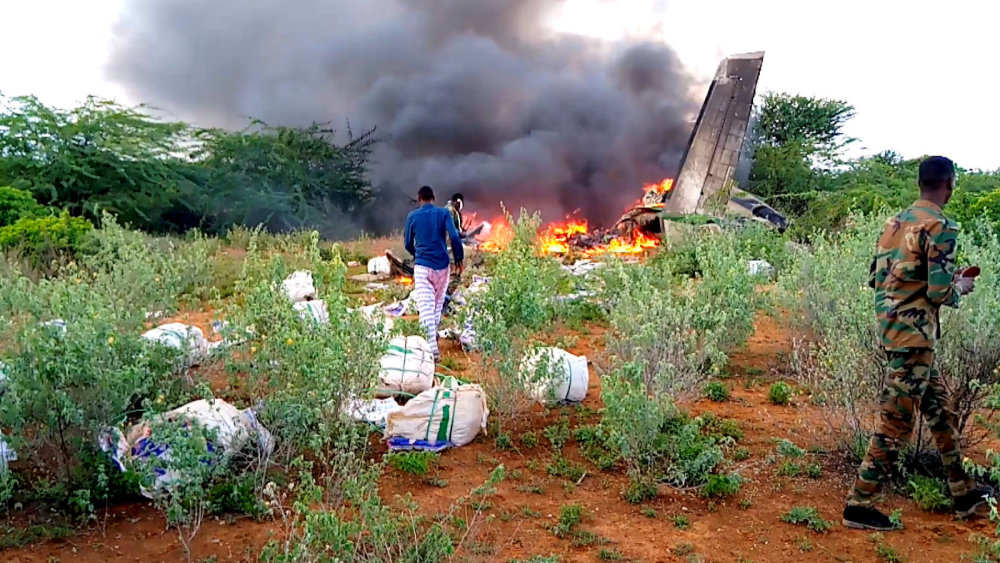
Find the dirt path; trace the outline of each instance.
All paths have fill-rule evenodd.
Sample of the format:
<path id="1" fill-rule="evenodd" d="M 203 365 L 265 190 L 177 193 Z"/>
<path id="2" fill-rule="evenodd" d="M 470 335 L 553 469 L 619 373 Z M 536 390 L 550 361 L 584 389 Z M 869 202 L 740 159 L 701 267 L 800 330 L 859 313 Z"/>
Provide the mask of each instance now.
<path id="1" fill-rule="evenodd" d="M 820 479 L 776 476 L 778 463 L 768 463 L 778 437 L 788 439 L 805 449 L 830 447 L 821 411 L 800 397 L 790 406 L 774 406 L 767 401 L 768 384 L 782 374 L 790 345 L 789 335 L 769 317 L 761 317 L 748 346 L 733 357 L 733 371 L 740 374 L 725 381 L 732 391 L 731 400 L 717 404 L 702 400 L 687 406 L 696 414 L 708 411 L 740 421 L 746 434 L 740 442 L 752 455 L 734 466 L 748 481 L 736 498 L 712 503 L 694 493 L 663 487 L 659 499 L 640 506 L 626 503 L 619 494 L 628 480 L 620 473 L 603 473 L 587 463 L 588 472 L 577 485 L 548 476 L 544 468 L 552 452 L 544 445 L 516 452 L 497 450 L 492 435 L 442 455 L 434 486 L 419 478 L 388 470 L 381 483 L 384 499 L 411 493 L 425 515 L 445 514 L 456 500 L 484 482 L 496 464 L 503 463 L 510 478 L 500 485 L 488 509 L 478 514 L 466 511 L 456 514 L 472 524 L 473 531 L 460 547 L 459 560 L 504 561 L 536 555 L 558 554 L 560 561 L 598 561 L 601 550 L 620 553 L 626 560 L 651 562 L 668 561 L 768 562 L 787 561 L 879 561 L 870 533 L 848 530 L 839 525 L 843 499 L 851 476 L 833 456 L 815 455 L 823 469 Z M 103 534 L 94 528 L 64 540 L 0 552 L 2 561 L 184 561 L 173 531 L 165 531 L 162 518 L 146 504 L 116 506 Z M 904 531 L 883 536 L 878 542 L 892 547 L 906 562 L 954 562 L 971 550 L 970 533 L 992 534 L 993 526 L 984 518 L 960 523 L 946 514 L 923 513 L 911 500 L 891 494 L 882 507 L 903 510 Z M 280 530 L 278 523 L 214 519 L 205 523 L 194 543 L 195 560 L 212 556 L 218 561 L 254 561 L 261 545 Z M 568 539 L 557 539 L 548 529 L 557 519 L 561 504 L 580 503 L 590 515 L 581 527 L 604 539 L 592 545 L 577 547 Z M 815 506 L 823 517 L 837 524 L 825 535 L 779 521 L 782 513 L 799 505 Z M 574 424 L 597 421 L 600 405 L 598 377 L 594 377 L 583 409 L 566 409 Z M 601 366 L 602 332 L 579 335 L 573 353 L 585 353 Z M 542 433 L 561 413 L 537 411 L 513 432 L 515 439 L 524 429 Z M 474 369 L 470 359 L 454 346 L 446 346 L 443 353 L 454 358 L 460 372 L 471 373 Z M 679 530 L 672 521 L 675 516 L 685 516 L 690 526 Z M 572 445 L 565 456 L 583 462 Z"/>

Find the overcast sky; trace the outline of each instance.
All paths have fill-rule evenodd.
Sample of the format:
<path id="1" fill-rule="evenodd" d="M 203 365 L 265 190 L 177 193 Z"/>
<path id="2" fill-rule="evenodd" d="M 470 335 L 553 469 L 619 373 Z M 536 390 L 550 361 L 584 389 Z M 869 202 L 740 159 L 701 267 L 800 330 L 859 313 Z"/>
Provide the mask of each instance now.
<path id="1" fill-rule="evenodd" d="M 993 55 L 999 53 L 994 32 L 1000 17 L 1000 2 L 965 0 L 934 2 L 922 0 L 840 0 L 836 2 L 809 2 L 798 0 L 569 0 L 550 23 L 553 29 L 596 36 L 610 40 L 632 34 L 660 38 L 674 48 L 692 73 L 708 81 L 722 56 L 733 53 L 764 50 L 766 54 L 758 91 L 782 91 L 843 99 L 855 105 L 858 114 L 847 132 L 863 141 L 857 147 L 868 153 L 891 149 L 910 157 L 933 153 L 949 155 L 966 168 L 1000 169 L 994 133 L 1000 130 L 1000 117 L 994 107 L 1000 84 Z M 0 0 L 0 20 L 6 23 L 3 34 L 4 52 L 0 57 L 0 92 L 9 95 L 34 93 L 48 103 L 68 107 L 91 93 L 134 104 L 121 87 L 108 79 L 105 67 L 120 7 L 119 0 Z"/>

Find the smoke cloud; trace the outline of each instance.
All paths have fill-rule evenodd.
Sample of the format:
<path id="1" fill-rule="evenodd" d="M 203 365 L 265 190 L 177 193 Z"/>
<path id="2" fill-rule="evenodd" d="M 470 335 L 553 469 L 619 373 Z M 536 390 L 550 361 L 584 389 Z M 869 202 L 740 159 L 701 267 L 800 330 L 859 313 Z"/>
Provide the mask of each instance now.
<path id="1" fill-rule="evenodd" d="M 305 125 L 315 121 L 350 122 L 355 132 L 375 126 L 382 142 L 376 150 L 371 172 L 378 194 L 376 203 L 356 225 L 379 233 L 399 228 L 419 185 L 433 185 L 441 201 L 457 190 L 465 195 L 467 208 L 489 218 L 499 213 L 498 203 L 541 211 L 546 219 L 557 219 L 574 212 L 598 225 L 610 225 L 640 194 L 641 184 L 676 174 L 699 103 L 689 97 L 692 82 L 673 51 L 665 44 L 635 41 L 613 43 L 553 33 L 541 25 L 560 0 L 244 0 L 126 0 L 108 72 L 133 96 L 198 124 L 239 128 L 252 116 L 277 125 Z"/>

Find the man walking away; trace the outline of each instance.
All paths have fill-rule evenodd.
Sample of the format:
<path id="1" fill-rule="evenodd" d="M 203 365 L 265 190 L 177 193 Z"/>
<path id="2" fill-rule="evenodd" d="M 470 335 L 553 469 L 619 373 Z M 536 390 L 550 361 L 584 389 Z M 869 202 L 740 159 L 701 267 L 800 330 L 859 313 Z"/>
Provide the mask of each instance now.
<path id="1" fill-rule="evenodd" d="M 415 259 L 413 297 L 416 301 L 420 324 L 424 329 L 436 361 L 440 360 L 437 337 L 449 279 L 449 259 L 445 237 L 450 238 L 456 274 L 461 274 L 464 252 L 459 233 L 455 226 L 451 215 L 446 209 L 435 207 L 433 203 L 435 198 L 432 188 L 425 186 L 418 191 L 418 208 L 408 215 L 404 233 L 404 247 Z"/>
<path id="2" fill-rule="evenodd" d="M 939 337 L 939 306 L 959 307 L 959 297 L 974 290 L 974 274 L 954 270 L 958 227 L 944 216 L 941 209 L 951 197 L 955 182 L 955 167 L 949 159 L 935 155 L 922 161 L 919 167 L 920 199 L 909 208 L 889 220 L 878 242 L 876 257 L 872 263 L 869 285 L 875 289 L 875 307 L 883 346 L 888 357 L 889 371 L 880 406 L 880 427 L 872 439 L 846 503 L 842 524 L 852 528 L 887 531 L 900 528 L 873 506 L 873 497 L 880 484 L 885 482 L 900 450 L 908 441 L 913 429 L 915 408 L 924 416 L 942 457 L 956 514 L 960 517 L 972 515 L 993 492 L 989 487 L 979 486 L 963 470 L 956 416 L 952 409 L 943 379 L 934 366 L 934 347 Z"/>
<path id="3" fill-rule="evenodd" d="M 455 228 L 462 239 L 466 238 L 467 234 L 464 230 L 464 225 L 462 213 L 462 210 L 464 206 L 464 196 L 460 193 L 455 193 L 446 204 L 445 208 L 449 213 L 452 219 Z"/>

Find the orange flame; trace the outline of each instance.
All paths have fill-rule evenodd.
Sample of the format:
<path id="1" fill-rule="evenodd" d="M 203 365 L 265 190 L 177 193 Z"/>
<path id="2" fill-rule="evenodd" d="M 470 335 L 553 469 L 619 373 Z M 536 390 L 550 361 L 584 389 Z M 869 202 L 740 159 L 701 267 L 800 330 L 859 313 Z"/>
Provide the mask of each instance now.
<path id="1" fill-rule="evenodd" d="M 667 178 L 658 183 L 653 183 L 647 184 L 643 187 L 643 191 L 646 192 L 653 190 L 660 194 L 666 193 L 672 190 L 674 186 L 674 179 L 670 178 Z"/>
<path id="2" fill-rule="evenodd" d="M 414 279 L 406 276 L 400 276 L 397 278 L 397 282 L 402 285 L 410 285 L 414 283 Z"/>
<path id="3" fill-rule="evenodd" d="M 589 229 L 587 221 L 567 218 L 565 222 L 548 224 L 538 235 L 538 244 L 543 253 L 560 255 L 569 253 L 573 245 L 571 240 L 575 235 L 588 235 Z M 602 244 L 581 251 L 581 255 L 589 257 L 606 254 L 638 254 L 659 246 L 660 239 L 635 229 L 634 231 L 617 236 Z M 480 244 L 479 248 L 489 252 L 496 252 L 505 248 L 513 238 L 513 231 L 504 218 L 491 222 L 491 230 L 485 241 Z M 644 194 L 653 191 L 661 195 L 673 190 L 675 180 L 668 178 L 658 183 L 651 183 L 644 186 Z"/>

